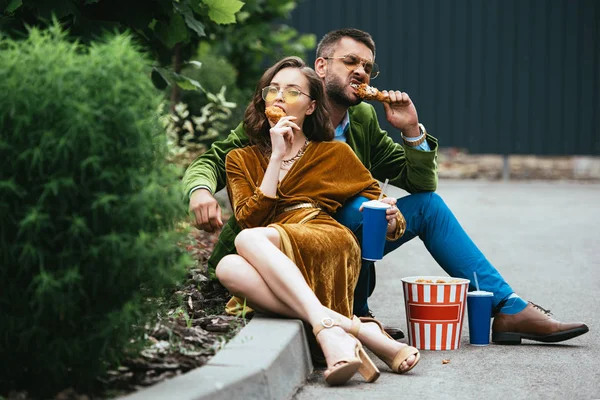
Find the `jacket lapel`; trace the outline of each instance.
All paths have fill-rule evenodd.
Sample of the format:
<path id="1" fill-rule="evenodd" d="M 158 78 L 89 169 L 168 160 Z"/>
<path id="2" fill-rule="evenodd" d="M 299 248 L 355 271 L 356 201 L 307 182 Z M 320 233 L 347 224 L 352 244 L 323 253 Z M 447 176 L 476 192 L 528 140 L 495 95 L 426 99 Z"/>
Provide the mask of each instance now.
<path id="1" fill-rule="evenodd" d="M 349 110 L 349 118 L 350 122 L 348 130 L 346 133 L 346 142 L 352 149 L 358 157 L 365 166 L 365 160 L 364 156 L 365 154 L 364 147 L 366 140 L 364 129 L 362 123 L 354 118 L 354 109 L 352 106 Z"/>

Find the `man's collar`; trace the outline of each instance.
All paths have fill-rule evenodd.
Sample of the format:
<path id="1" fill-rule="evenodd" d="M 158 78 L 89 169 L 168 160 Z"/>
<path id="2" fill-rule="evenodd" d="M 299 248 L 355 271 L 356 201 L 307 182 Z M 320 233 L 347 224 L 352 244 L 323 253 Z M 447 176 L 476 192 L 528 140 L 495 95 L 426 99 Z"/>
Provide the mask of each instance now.
<path id="1" fill-rule="evenodd" d="M 340 136 L 344 134 L 349 124 L 349 114 L 348 110 L 347 110 L 344 116 L 344 117 L 340 123 L 335 129 L 335 135 L 336 137 Z"/>

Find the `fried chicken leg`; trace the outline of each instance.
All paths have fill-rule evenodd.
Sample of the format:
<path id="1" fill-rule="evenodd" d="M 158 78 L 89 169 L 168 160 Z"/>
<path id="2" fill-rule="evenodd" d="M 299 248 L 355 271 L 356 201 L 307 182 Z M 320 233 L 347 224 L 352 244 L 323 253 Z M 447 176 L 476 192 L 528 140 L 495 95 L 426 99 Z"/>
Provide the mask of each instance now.
<path id="1" fill-rule="evenodd" d="M 287 115 L 284 110 L 278 107 L 272 106 L 266 108 L 265 113 L 267 117 L 272 123 L 277 124 L 278 121 L 283 117 Z"/>
<path id="2" fill-rule="evenodd" d="M 391 99 L 387 96 L 386 96 L 376 88 L 363 83 L 359 84 L 350 84 L 355 89 L 357 94 L 361 99 L 366 100 L 375 100 L 377 101 L 391 103 Z"/>

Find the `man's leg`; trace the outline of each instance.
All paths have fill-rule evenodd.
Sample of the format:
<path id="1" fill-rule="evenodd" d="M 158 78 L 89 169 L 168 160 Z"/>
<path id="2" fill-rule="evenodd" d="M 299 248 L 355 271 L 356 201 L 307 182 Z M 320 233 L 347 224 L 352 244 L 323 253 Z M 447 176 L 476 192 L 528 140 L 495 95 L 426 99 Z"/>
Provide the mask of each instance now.
<path id="1" fill-rule="evenodd" d="M 453 214 L 438 194 L 432 193 L 420 193 L 398 199 L 397 206 L 407 219 L 407 232 L 398 241 L 386 243 L 386 252 L 392 251 L 416 236 L 420 237 L 430 253 L 438 263 L 450 276 L 470 279 L 477 273 L 480 289 L 494 293 L 493 305 L 496 316 L 492 328 L 492 341 L 501 344 L 518 344 L 524 339 L 546 342 L 558 342 L 570 339 L 588 332 L 588 327 L 581 322 L 563 323 L 551 318 L 550 313 L 539 306 L 527 303 L 515 294 L 499 273 L 481 252 L 462 228 Z"/>
<path id="2" fill-rule="evenodd" d="M 374 262 L 362 260 L 361 269 L 354 293 L 353 313 L 358 316 L 366 316 L 373 317 L 369 309 L 367 299 L 373 291 L 375 282 Z M 360 243 L 362 239 L 362 213 L 358 210 L 363 202 L 368 201 L 365 197 L 358 196 L 349 200 L 334 216 L 336 220 L 350 229 L 357 237 Z M 404 337 L 404 333 L 400 329 L 388 327 L 385 327 L 386 332 L 394 339 L 400 339 Z"/>
<path id="3" fill-rule="evenodd" d="M 215 273 L 215 268 L 223 257 L 230 254 L 236 254 L 235 243 L 234 245 L 235 238 L 241 230 L 241 228 L 233 216 L 229 220 L 223 227 L 217 241 L 209 258 L 207 261 L 209 277 L 217 282 L 217 279 Z"/>
<path id="4" fill-rule="evenodd" d="M 407 227 L 405 234 L 395 242 L 387 242 L 385 252 L 387 253 L 396 249 L 408 241 L 417 236 L 422 240 L 430 253 L 449 276 L 472 280 L 471 289 L 475 289 L 473 282 L 474 272 L 477 273 L 480 289 L 493 292 L 494 296 L 493 304 L 495 308 L 505 300 L 513 293 L 512 289 L 495 268 L 487 259 L 466 233 L 452 212 L 447 206 L 441 197 L 435 193 L 428 192 L 409 195 L 398 199 L 397 206 L 406 219 Z M 514 313 L 520 312 L 527 305 L 522 300 L 522 304 L 516 306 Z"/>
<path id="5" fill-rule="evenodd" d="M 372 285 L 371 280 L 374 279 L 374 263 L 371 261 L 362 260 L 360 275 L 355 288 L 353 308 L 354 315 L 361 316 L 367 316 L 369 311 L 368 298 L 370 296 Z"/>
<path id="6" fill-rule="evenodd" d="M 394 250 L 418 235 L 430 253 L 438 263 L 450 276 L 465 278 L 471 280 L 473 273 L 477 272 L 480 288 L 494 293 L 493 303 L 496 315 L 492 329 L 492 340 L 497 343 L 511 344 L 520 342 L 522 338 L 547 342 L 558 342 L 578 336 L 588 331 L 588 327 L 582 323 L 562 323 L 551 318 L 543 308 L 529 304 L 513 293 L 512 289 L 472 241 L 439 195 L 430 192 L 411 195 L 398 199 L 397 206 L 405 217 L 407 224 L 406 232 L 398 241 L 386 243 L 386 253 Z M 369 309 L 367 299 L 370 293 L 370 284 L 375 279 L 371 263 L 363 262 L 360 276 L 355 292 L 354 312 L 359 316 Z"/>
<path id="7" fill-rule="evenodd" d="M 494 293 L 494 306 L 509 304 L 513 306 L 512 313 L 517 313 L 527 305 L 522 299 L 507 301 L 513 291 L 500 274 L 486 258 L 472 241 L 440 196 L 432 192 L 414 194 L 399 198 L 396 205 L 405 217 L 407 225 L 405 234 L 395 242 L 386 242 L 385 255 L 417 236 L 421 238 L 428 250 L 441 267 L 451 276 L 469 279 L 473 282 L 473 272 L 477 272 L 480 288 Z M 354 313 L 359 316 L 366 315 L 369 309 L 368 298 L 372 291 L 372 285 L 375 281 L 373 262 L 363 260 L 360 274 L 355 291 L 354 308 Z M 343 207 L 344 214 L 340 213 L 336 217 L 338 221 L 351 228 L 361 241 L 362 235 L 360 214 L 352 213 L 351 210 L 358 210 L 359 205 L 367 199 L 358 198 L 351 203 Z"/>
<path id="8" fill-rule="evenodd" d="M 368 308 L 367 299 L 370 295 L 372 291 L 372 281 L 374 284 L 373 262 L 362 260 L 361 269 L 354 293 L 354 302 L 353 311 L 356 316 L 366 316 L 368 312 Z M 337 221 L 351 230 L 357 237 L 360 244 L 362 241 L 362 214 L 359 210 L 362 203 L 370 200 L 361 196 L 356 196 L 346 202 L 343 207 L 338 210 L 334 217 Z"/>

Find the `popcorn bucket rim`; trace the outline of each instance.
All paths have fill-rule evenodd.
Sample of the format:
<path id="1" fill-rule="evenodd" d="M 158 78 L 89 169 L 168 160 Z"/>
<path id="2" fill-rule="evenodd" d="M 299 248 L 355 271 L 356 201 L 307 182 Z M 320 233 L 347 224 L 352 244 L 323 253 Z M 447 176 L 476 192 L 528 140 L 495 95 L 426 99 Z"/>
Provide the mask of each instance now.
<path id="1" fill-rule="evenodd" d="M 413 276 L 409 277 L 401 278 L 401 281 L 405 283 L 420 285 L 457 285 L 470 284 L 470 280 L 468 279 L 451 277 L 447 276 L 425 276 L 419 275 L 421 276 Z M 414 282 L 419 279 L 424 279 L 431 280 L 434 282 Z M 450 279 L 454 281 L 451 282 L 437 283 L 436 280 L 444 280 L 446 281 Z"/>

